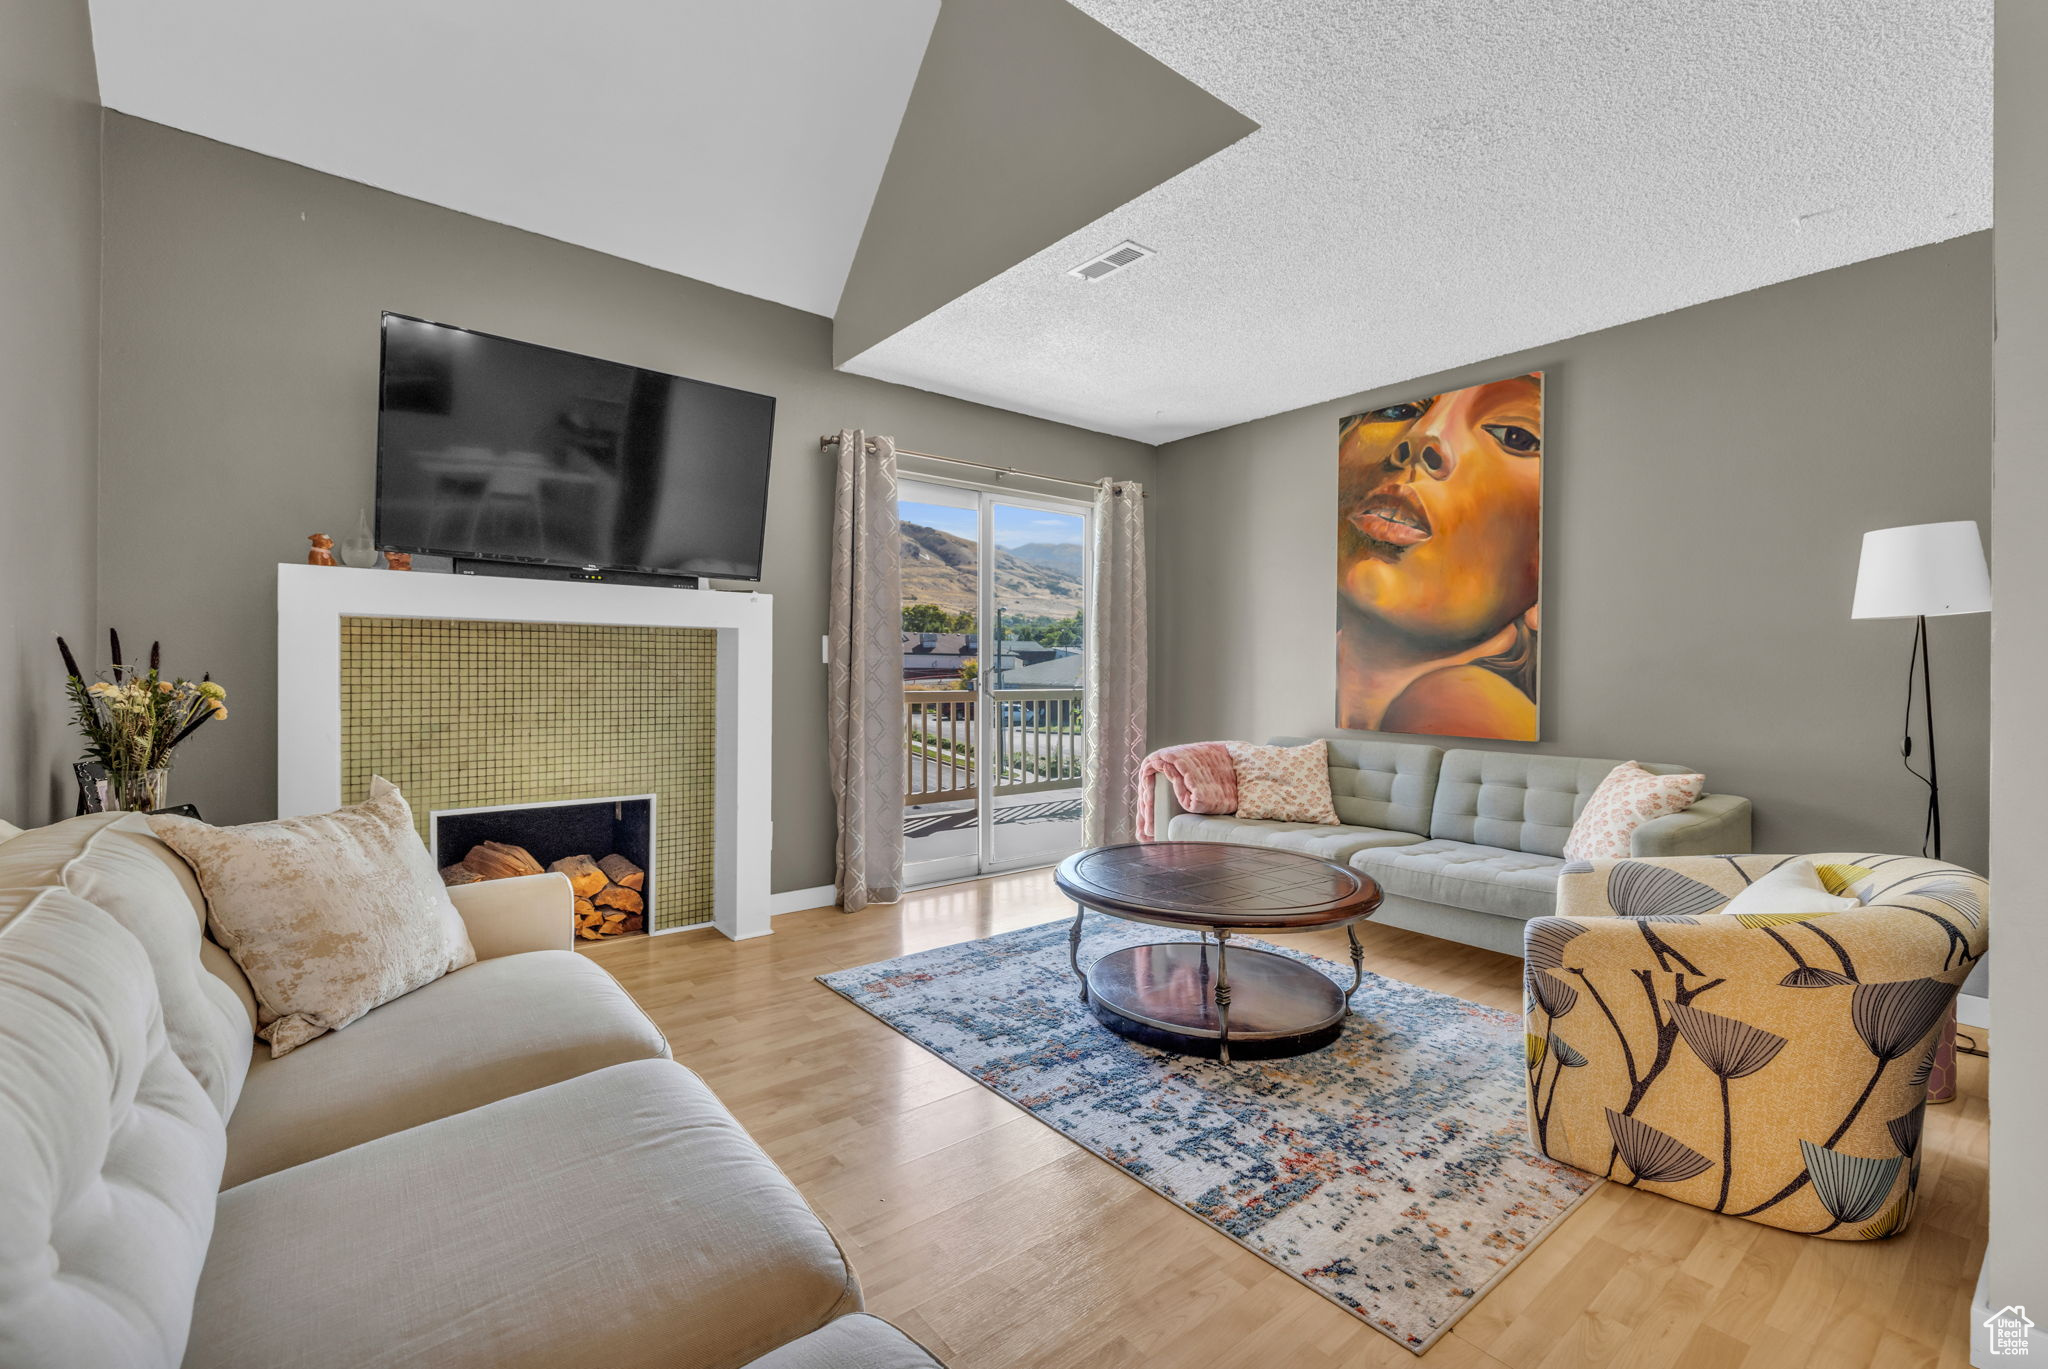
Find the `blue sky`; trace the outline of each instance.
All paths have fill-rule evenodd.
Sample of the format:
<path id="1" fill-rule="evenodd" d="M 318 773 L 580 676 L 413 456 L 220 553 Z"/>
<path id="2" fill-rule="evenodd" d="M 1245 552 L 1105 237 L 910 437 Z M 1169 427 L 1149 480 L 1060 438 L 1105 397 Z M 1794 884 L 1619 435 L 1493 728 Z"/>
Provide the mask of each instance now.
<path id="1" fill-rule="evenodd" d="M 1031 543 L 1080 544 L 1082 540 L 1082 521 L 1080 517 L 998 504 L 994 511 L 994 536 L 997 546 L 1010 547 Z M 904 521 L 919 523 L 974 541 L 978 536 L 977 515 L 973 510 L 905 500 L 899 502 L 899 516 Z"/>

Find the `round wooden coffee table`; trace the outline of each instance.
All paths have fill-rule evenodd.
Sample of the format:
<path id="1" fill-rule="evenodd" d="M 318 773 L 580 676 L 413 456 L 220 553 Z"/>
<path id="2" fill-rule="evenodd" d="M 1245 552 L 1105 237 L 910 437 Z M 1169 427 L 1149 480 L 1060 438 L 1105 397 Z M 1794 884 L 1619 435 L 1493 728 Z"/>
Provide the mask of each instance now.
<path id="1" fill-rule="evenodd" d="M 1377 911 L 1382 892 L 1373 880 L 1346 867 L 1291 851 L 1208 842 L 1157 842 L 1116 845 L 1079 852 L 1061 863 L 1055 883 L 1077 906 L 1069 939 L 1071 962 L 1084 1000 L 1105 1028 L 1157 1048 L 1221 1059 L 1282 1057 L 1320 1049 L 1338 1037 L 1361 979 L 1363 954 L 1354 926 Z M 1291 958 L 1246 946 L 1229 955 L 1228 940 L 1235 933 L 1303 931 L 1342 926 L 1348 933 L 1354 977 L 1350 990 L 1341 990 L 1327 976 Z M 1113 951 L 1081 970 L 1079 950 L 1085 912 L 1090 909 L 1130 921 L 1199 931 L 1200 941 L 1147 944 Z"/>

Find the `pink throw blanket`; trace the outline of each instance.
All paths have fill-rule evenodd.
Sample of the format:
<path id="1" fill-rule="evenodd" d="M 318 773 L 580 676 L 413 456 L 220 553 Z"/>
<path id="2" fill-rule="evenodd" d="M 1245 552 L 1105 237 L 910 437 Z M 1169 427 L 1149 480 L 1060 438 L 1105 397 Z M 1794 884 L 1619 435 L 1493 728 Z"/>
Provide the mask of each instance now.
<path id="1" fill-rule="evenodd" d="M 1237 809 L 1237 787 L 1234 767 L 1228 748 L 1221 742 L 1199 742 L 1163 748 L 1144 758 L 1138 775 L 1136 825 L 1140 841 L 1154 841 L 1154 775 L 1167 776 L 1179 806 L 1191 813 L 1231 813 Z"/>

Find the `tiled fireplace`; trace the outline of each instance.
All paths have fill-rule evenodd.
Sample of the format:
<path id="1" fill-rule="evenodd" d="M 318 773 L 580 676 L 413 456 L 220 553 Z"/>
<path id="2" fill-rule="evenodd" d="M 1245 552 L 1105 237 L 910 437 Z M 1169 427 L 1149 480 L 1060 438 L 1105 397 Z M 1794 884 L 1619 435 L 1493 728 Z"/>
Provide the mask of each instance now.
<path id="1" fill-rule="evenodd" d="M 436 810 L 519 807 L 652 793 L 658 864 L 641 863 L 664 893 L 647 925 L 660 932 L 712 921 L 713 808 L 716 789 L 716 632 L 700 628 L 347 616 L 340 619 L 343 793 L 365 793 L 372 775 L 383 775 L 406 792 L 425 840 L 437 843 L 429 816 Z M 440 845 L 442 864 L 460 860 L 469 848 Z M 556 855 L 607 853 L 583 847 Z M 544 866 L 555 858 L 532 852 Z"/>
<path id="2" fill-rule="evenodd" d="M 443 865 L 463 859 L 472 830 L 449 822 L 536 823 L 534 840 L 550 851 L 549 821 L 604 819 L 607 834 L 571 854 L 620 854 L 644 869 L 651 933 L 711 925 L 734 939 L 768 933 L 771 601 L 758 594 L 287 565 L 279 566 L 279 812 L 286 815 L 321 811 L 362 798 L 374 774 L 400 785 Z M 646 852 L 597 850 L 630 803 L 645 800 Z M 542 816 L 499 818 L 468 810 L 521 810 Z M 556 856 L 534 849 L 543 866 Z"/>

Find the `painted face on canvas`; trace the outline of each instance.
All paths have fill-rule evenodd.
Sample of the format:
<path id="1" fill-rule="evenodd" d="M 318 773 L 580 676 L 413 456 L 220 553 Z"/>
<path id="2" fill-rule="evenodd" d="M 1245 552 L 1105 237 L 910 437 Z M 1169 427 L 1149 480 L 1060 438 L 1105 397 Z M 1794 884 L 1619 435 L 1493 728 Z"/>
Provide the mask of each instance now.
<path id="1" fill-rule="evenodd" d="M 1339 458 L 1339 592 L 1348 605 L 1418 644 L 1452 651 L 1487 640 L 1536 606 L 1539 581 L 1542 424 L 1540 375 L 1528 375 L 1374 409 L 1347 421 L 1341 432 Z"/>

